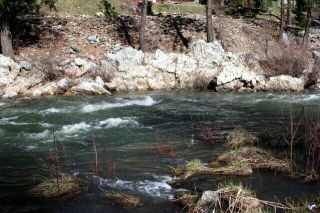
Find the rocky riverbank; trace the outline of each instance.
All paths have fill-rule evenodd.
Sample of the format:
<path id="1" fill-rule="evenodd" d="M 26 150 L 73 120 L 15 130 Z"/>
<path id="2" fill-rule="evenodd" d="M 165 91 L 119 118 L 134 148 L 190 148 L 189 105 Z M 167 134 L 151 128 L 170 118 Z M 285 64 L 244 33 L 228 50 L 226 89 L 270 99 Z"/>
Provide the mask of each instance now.
<path id="1" fill-rule="evenodd" d="M 173 90 L 208 89 L 220 91 L 301 91 L 308 87 L 316 88 L 320 87 L 319 73 L 320 65 L 314 66 L 316 60 L 320 55 L 317 44 L 320 44 L 320 38 L 313 36 L 317 34 L 315 28 L 311 31 L 310 50 L 300 51 L 298 47 L 302 36 L 290 34 L 284 34 L 283 44 L 279 44 L 276 27 L 276 23 L 259 20 L 249 20 L 235 19 L 228 17 L 214 17 L 215 42 L 209 44 L 202 40 L 205 35 L 205 22 L 204 17 L 175 16 L 149 16 L 146 37 L 148 44 L 148 52 L 144 53 L 138 50 L 137 45 L 139 16 L 125 16 L 112 19 L 89 17 L 31 17 L 26 20 L 21 20 L 20 27 L 14 42 L 17 46 L 16 57 L 16 62 L 0 54 L 0 97 L 9 98 L 20 96 L 32 96 L 94 94 L 110 94 L 116 92 L 156 90 Z M 272 30 L 268 38 L 264 37 L 269 26 Z"/>
<path id="2" fill-rule="evenodd" d="M 110 94 L 115 91 L 123 92 L 132 91 L 161 90 L 202 89 L 211 89 L 217 91 L 302 91 L 305 87 L 308 70 L 305 71 L 306 75 L 299 78 L 283 75 L 270 77 L 266 77 L 257 60 L 250 54 L 245 54 L 241 53 L 237 54 L 226 52 L 218 41 L 211 43 L 207 43 L 203 40 L 198 40 L 190 45 L 190 50 L 186 53 L 165 53 L 159 49 L 152 53 L 144 53 L 130 47 L 117 46 L 110 48 L 103 59 L 98 64 L 87 57 L 77 57 L 73 59 L 67 59 L 60 63 L 63 74 L 59 79 L 49 80 L 47 74 L 33 67 L 29 62 L 21 61 L 18 63 L 7 57 L 0 55 L 0 93 L 3 98 L 10 98 L 18 96 L 33 96 L 92 94 Z M 319 78 L 317 86 L 319 88 Z"/>

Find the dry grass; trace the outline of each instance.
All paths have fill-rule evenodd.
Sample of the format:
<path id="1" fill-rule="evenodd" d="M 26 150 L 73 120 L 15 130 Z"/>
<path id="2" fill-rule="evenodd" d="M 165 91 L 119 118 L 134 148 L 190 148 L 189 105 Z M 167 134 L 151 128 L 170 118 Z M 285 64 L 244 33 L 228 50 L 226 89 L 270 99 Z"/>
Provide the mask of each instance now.
<path id="1" fill-rule="evenodd" d="M 190 163 L 185 167 L 172 168 L 172 172 L 174 176 L 178 176 L 176 177 L 178 178 L 173 180 L 172 185 L 176 186 L 180 186 L 186 183 L 192 179 L 200 175 L 215 175 L 234 176 L 248 176 L 252 174 L 253 172 L 251 168 L 248 164 L 244 163 L 236 163 L 230 164 L 226 166 L 217 168 L 213 168 L 207 167 L 202 164 L 196 163 Z"/>
<path id="2" fill-rule="evenodd" d="M 175 199 L 172 201 L 175 203 L 177 203 L 183 207 L 183 210 L 188 210 L 188 212 L 192 211 L 194 209 L 194 205 L 198 199 L 198 197 L 199 196 L 195 195 L 184 193 L 185 194 L 180 194 L 176 195 Z"/>
<path id="3" fill-rule="evenodd" d="M 278 209 L 293 212 L 290 210 L 294 209 L 289 205 L 284 205 L 278 202 L 267 201 L 256 198 L 255 193 L 248 188 L 243 186 L 242 184 L 238 184 L 231 182 L 226 182 L 219 185 L 217 191 L 208 191 L 204 192 L 200 198 L 196 195 L 185 194 L 178 196 L 174 202 L 182 205 L 183 206 L 183 212 L 198 213 L 214 212 L 237 213 L 258 213 L 269 212 L 272 208 L 276 213 Z"/>
<path id="4" fill-rule="evenodd" d="M 256 147 L 243 147 L 239 149 L 231 151 L 228 152 L 219 156 L 218 161 L 223 162 L 235 162 L 247 164 L 252 168 L 255 169 L 265 169 L 285 174 L 290 174 L 291 172 L 291 168 L 289 163 L 283 160 L 278 159 L 276 158 L 270 153 L 266 151 Z"/>
<path id="5" fill-rule="evenodd" d="M 134 196 L 119 192 L 111 191 L 104 190 L 100 188 L 100 189 L 105 197 L 108 199 L 112 200 L 114 202 L 127 207 L 135 207 L 139 205 L 140 203 L 141 202 L 139 197 Z"/>
<path id="6" fill-rule="evenodd" d="M 60 175 L 59 173 L 59 179 L 55 178 L 45 180 L 33 189 L 32 188 L 31 193 L 33 196 L 49 198 L 57 198 L 64 199 L 76 197 L 83 193 L 86 189 L 86 187 L 77 179 L 71 176 L 66 175 L 61 173 Z"/>
<path id="7" fill-rule="evenodd" d="M 316 60 L 313 66 L 312 71 L 308 74 L 307 79 L 307 81 L 305 87 L 308 88 L 309 88 L 317 84 L 318 82 L 319 77 L 320 79 L 320 60 L 318 60 L 320 59 Z"/>
<path id="8" fill-rule="evenodd" d="M 194 80 L 193 85 L 193 89 L 196 89 L 201 91 L 203 90 L 207 90 L 208 88 L 208 84 L 209 86 L 210 79 L 202 75 L 197 75 Z"/>
<path id="9" fill-rule="evenodd" d="M 245 146 L 252 146 L 256 144 L 259 140 L 256 136 L 242 129 L 239 129 L 233 132 L 228 135 L 227 140 L 226 147 L 233 148 L 239 148 Z"/>
<path id="10" fill-rule="evenodd" d="M 227 202 L 228 204 L 227 210 L 223 212 L 225 212 L 254 213 L 258 213 L 263 212 L 263 205 L 260 201 L 260 200 L 255 197 L 254 193 L 247 188 L 240 184 L 237 185 L 232 183 L 226 183 L 228 184 L 223 184 L 219 186 L 219 188 L 216 192 L 218 196 L 218 204 L 221 210 L 223 208 L 222 206 L 222 202 Z"/>
<path id="11" fill-rule="evenodd" d="M 282 47 L 284 48 L 279 48 L 275 51 L 271 53 L 269 53 L 265 60 L 260 60 L 260 64 L 264 71 L 266 76 L 291 75 L 289 76 L 298 77 L 302 76 L 302 75 L 304 71 L 307 67 L 309 62 L 308 56 L 305 51 L 301 50 L 301 48 L 295 47 L 285 47 L 287 48 Z"/>

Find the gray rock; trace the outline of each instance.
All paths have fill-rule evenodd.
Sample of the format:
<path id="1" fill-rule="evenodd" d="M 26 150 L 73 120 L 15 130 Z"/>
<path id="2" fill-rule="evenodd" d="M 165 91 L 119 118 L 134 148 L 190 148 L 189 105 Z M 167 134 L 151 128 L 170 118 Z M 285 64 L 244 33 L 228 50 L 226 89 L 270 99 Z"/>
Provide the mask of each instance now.
<path id="1" fill-rule="evenodd" d="M 71 86 L 71 82 L 69 78 L 64 78 L 60 80 L 57 82 L 57 84 L 58 88 L 62 90 L 66 90 L 67 89 Z"/>
<path id="2" fill-rule="evenodd" d="M 10 91 L 6 91 L 8 92 L 4 92 L 6 93 L 1 97 L 6 98 L 13 98 L 17 96 L 18 94 L 16 92 Z"/>
<path id="3" fill-rule="evenodd" d="M 219 201 L 219 195 L 214 191 L 204 191 L 202 194 L 202 195 L 197 204 L 202 207 L 202 206 L 206 205 L 210 205 L 210 206 L 215 204 L 217 204 L 215 203 Z"/>
<path id="4" fill-rule="evenodd" d="M 87 39 L 89 42 L 98 43 L 99 43 L 100 40 L 99 35 L 95 34 L 97 35 L 91 35 L 87 37 Z"/>
<path id="5" fill-rule="evenodd" d="M 104 17 L 105 16 L 103 12 L 97 12 L 95 15 L 95 16 L 100 17 Z"/>
<path id="6" fill-rule="evenodd" d="M 84 94 L 94 94 L 101 95 L 106 94 L 110 95 L 111 93 L 103 87 L 105 86 L 91 80 L 86 80 L 84 81 L 83 81 L 79 84 L 78 85 L 71 88 L 71 91 L 73 91 L 77 93 Z"/>
<path id="7" fill-rule="evenodd" d="M 30 62 L 26 61 L 20 61 L 19 64 L 21 67 L 22 68 L 29 71 L 30 70 L 32 69 L 32 64 Z"/>
<path id="8" fill-rule="evenodd" d="M 10 67 L 11 63 L 11 61 L 10 57 L 7 57 L 1 54 L 0 55 L 0 67 Z"/>
<path id="9" fill-rule="evenodd" d="M 269 81 L 266 83 L 265 88 L 266 90 L 275 91 L 302 91 L 304 88 L 305 82 L 301 79 L 286 75 L 279 75 L 281 76 L 270 77 Z"/>
<path id="10" fill-rule="evenodd" d="M 74 61 L 75 65 L 80 66 L 82 66 L 87 63 L 87 60 L 85 59 L 79 58 L 75 58 Z"/>
<path id="11" fill-rule="evenodd" d="M 90 61 L 90 62 L 85 63 L 83 66 L 83 70 L 85 73 L 91 71 L 95 70 L 97 67 L 97 65 L 93 62 Z"/>
<path id="12" fill-rule="evenodd" d="M 95 81 L 97 83 L 101 85 L 104 85 L 105 83 L 101 77 L 100 76 L 96 76 Z"/>

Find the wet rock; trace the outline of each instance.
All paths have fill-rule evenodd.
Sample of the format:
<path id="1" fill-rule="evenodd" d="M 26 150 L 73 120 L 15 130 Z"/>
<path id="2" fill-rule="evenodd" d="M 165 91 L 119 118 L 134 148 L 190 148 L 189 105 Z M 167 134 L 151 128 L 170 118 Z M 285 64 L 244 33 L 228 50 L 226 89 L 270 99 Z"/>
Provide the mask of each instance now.
<path id="1" fill-rule="evenodd" d="M 304 88 L 305 83 L 302 79 L 293 77 L 286 75 L 279 75 L 281 76 L 270 77 L 269 81 L 266 83 L 265 88 L 266 90 L 275 91 L 302 91 Z"/>

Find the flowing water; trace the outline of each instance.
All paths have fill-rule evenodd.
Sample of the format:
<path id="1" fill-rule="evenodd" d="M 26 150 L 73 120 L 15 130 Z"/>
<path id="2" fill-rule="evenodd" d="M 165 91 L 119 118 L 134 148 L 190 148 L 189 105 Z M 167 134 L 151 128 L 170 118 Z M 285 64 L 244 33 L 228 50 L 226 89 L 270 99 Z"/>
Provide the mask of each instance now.
<path id="1" fill-rule="evenodd" d="M 314 117 L 320 114 L 320 94 L 316 93 L 293 94 L 261 93 L 222 93 L 200 92 L 182 92 L 180 93 L 167 93 L 129 94 L 110 97 L 99 96 L 59 97 L 32 99 L 23 99 L 12 101 L 0 101 L 0 211 L 8 211 L 69 212 L 172 212 L 179 211 L 171 202 L 175 193 L 182 191 L 191 191 L 214 190 L 220 182 L 224 181 L 226 177 L 203 177 L 181 188 L 173 188 L 167 182 L 171 180 L 169 166 L 180 166 L 197 157 L 207 163 L 213 160 L 224 151 L 225 135 L 236 128 L 242 128 L 261 136 L 269 132 L 276 132 L 281 126 L 281 116 L 290 108 L 295 109 L 303 102 L 308 113 Z M 82 179 L 88 186 L 88 191 L 76 199 L 68 200 L 49 200 L 31 197 L 29 191 L 39 182 L 39 178 L 50 165 L 48 158 L 52 149 L 54 136 L 66 160 L 59 167 L 64 172 Z M 254 175 L 244 178 L 234 178 L 255 190 L 258 198 L 272 200 L 276 197 L 281 200 L 287 197 L 299 198 L 320 191 L 320 184 L 307 184 L 281 176 L 277 176 L 270 172 L 255 171 Z M 134 209 L 128 209 L 113 203 L 102 196 L 99 187 L 110 190 L 119 191 L 139 196 L 142 200 L 142 205 Z M 217 138 L 214 145 L 202 143 L 200 124 L 205 122 L 213 128 Z M 99 174 L 93 175 L 95 168 L 93 140 L 97 145 L 99 164 Z M 171 153 L 159 153 L 162 144 L 173 149 Z"/>

